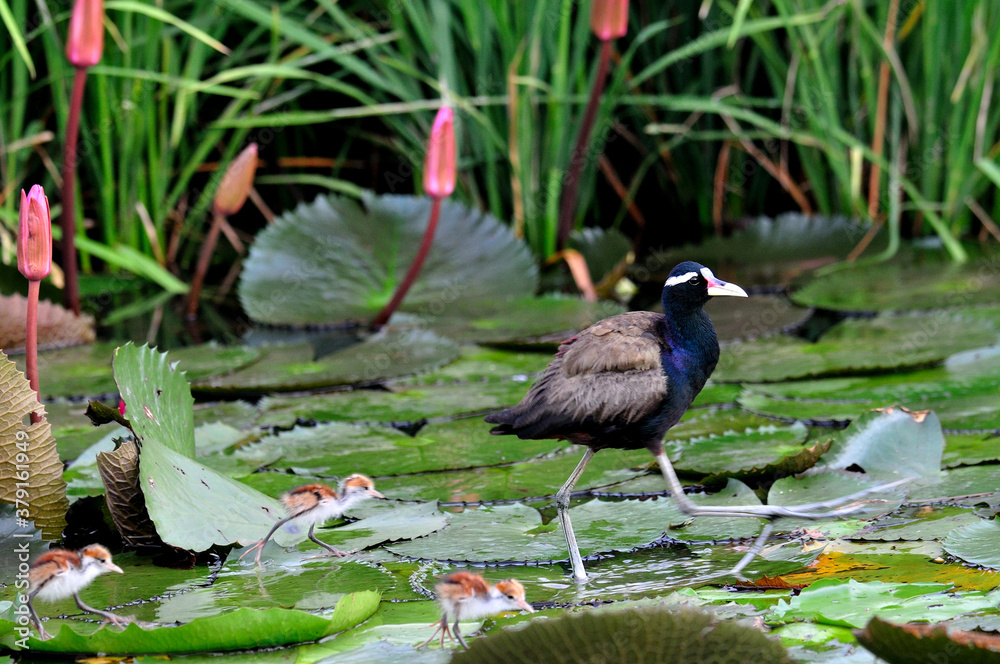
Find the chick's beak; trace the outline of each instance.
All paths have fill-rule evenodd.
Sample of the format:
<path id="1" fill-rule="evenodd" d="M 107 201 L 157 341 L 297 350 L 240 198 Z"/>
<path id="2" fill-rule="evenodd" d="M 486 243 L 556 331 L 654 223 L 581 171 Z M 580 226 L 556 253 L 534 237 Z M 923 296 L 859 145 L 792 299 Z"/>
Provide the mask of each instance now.
<path id="1" fill-rule="evenodd" d="M 525 600 L 519 600 L 516 604 L 517 607 L 529 613 L 534 613 L 533 607 Z"/>
<path id="2" fill-rule="evenodd" d="M 123 574 L 123 570 L 117 565 L 113 563 L 109 562 L 105 565 L 105 569 L 110 572 L 114 572 L 118 573 Z"/>
<path id="3" fill-rule="evenodd" d="M 369 492 L 369 496 L 380 499 L 385 499 L 384 495 L 378 491 L 374 489 L 370 489 Z"/>
<path id="4" fill-rule="evenodd" d="M 726 296 L 749 297 L 744 289 L 735 284 L 730 283 L 717 279 L 708 279 L 707 290 L 709 296 Z"/>

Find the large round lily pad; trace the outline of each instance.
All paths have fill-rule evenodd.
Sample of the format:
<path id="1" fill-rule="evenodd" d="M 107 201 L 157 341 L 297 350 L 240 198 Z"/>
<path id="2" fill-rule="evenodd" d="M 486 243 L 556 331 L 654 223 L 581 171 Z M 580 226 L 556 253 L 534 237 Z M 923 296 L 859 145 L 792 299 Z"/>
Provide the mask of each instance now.
<path id="1" fill-rule="evenodd" d="M 717 368 L 713 376 L 716 381 L 737 382 L 768 382 L 797 378 L 848 375 L 932 365 L 943 361 L 952 354 L 996 343 L 998 333 L 991 324 L 938 312 L 920 315 L 882 316 L 872 319 L 852 319 L 841 322 L 814 343 L 786 336 L 777 336 L 749 342 L 738 342 L 725 345 Z"/>
<path id="2" fill-rule="evenodd" d="M 305 325 L 370 320 L 388 302 L 415 255 L 427 225 L 431 204 L 428 198 L 396 195 L 376 196 L 366 192 L 360 201 L 344 197 L 322 196 L 279 217 L 257 236 L 243 269 L 238 293 L 244 309 L 253 320 L 264 323 Z M 475 211 L 456 201 L 443 201 L 434 242 L 419 275 L 402 304 L 402 311 L 423 312 L 433 315 L 464 309 L 466 305 L 509 298 L 511 294 L 533 294 L 538 285 L 537 269 L 526 245 L 514 237 L 509 228 L 488 214 Z"/>
<path id="3" fill-rule="evenodd" d="M 843 269 L 812 280 L 792 296 L 799 305 L 839 310 L 927 309 L 964 306 L 975 304 L 995 304 L 1000 286 L 1000 270 L 996 269 L 997 256 L 974 259 L 964 264 L 955 264 L 943 252 L 912 250 L 901 252 L 889 261 Z"/>
<path id="4" fill-rule="evenodd" d="M 192 386 L 192 391 L 201 394 L 236 396 L 258 395 L 275 392 L 299 391 L 357 384 L 367 384 L 430 370 L 453 360 L 458 354 L 458 347 L 451 341 L 428 331 L 413 329 L 387 329 L 357 343 L 317 359 L 316 349 L 308 343 L 263 347 L 260 361 L 233 373 L 197 381 Z"/>

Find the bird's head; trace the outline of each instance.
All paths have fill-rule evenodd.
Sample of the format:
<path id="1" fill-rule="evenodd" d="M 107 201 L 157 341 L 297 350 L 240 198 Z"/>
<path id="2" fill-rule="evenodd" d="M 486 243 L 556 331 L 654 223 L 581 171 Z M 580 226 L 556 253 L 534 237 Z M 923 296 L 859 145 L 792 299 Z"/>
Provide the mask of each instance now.
<path id="1" fill-rule="evenodd" d="M 92 544 L 85 547 L 78 552 L 81 570 L 89 576 L 97 576 L 109 572 L 123 573 L 122 569 L 112 562 L 112 557 L 110 551 L 104 546 L 97 544 Z"/>
<path id="2" fill-rule="evenodd" d="M 534 612 L 533 608 L 526 600 L 525 590 L 522 584 L 516 580 L 512 579 L 508 579 L 500 581 L 494 586 L 493 591 L 494 598 L 505 604 L 507 609 L 520 609 L 530 613 Z"/>
<path id="3" fill-rule="evenodd" d="M 679 264 L 672 270 L 665 283 L 662 297 L 665 311 L 677 311 L 681 309 L 700 309 L 712 296 L 728 296 L 747 297 L 747 293 L 740 287 L 717 278 L 710 269 L 694 261 L 687 261 Z"/>
<path id="4" fill-rule="evenodd" d="M 368 477 L 362 474 L 353 474 L 342 481 L 340 494 L 343 500 L 350 500 L 352 501 L 364 498 L 374 498 L 385 499 L 384 495 L 377 491 L 374 486 L 374 482 Z"/>

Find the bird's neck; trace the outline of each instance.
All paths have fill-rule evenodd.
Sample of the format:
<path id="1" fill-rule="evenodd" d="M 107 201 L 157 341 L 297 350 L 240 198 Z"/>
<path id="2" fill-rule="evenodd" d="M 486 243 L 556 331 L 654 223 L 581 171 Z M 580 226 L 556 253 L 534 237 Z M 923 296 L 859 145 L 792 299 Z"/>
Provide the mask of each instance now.
<path id="1" fill-rule="evenodd" d="M 709 317 L 700 307 L 694 310 L 668 311 L 664 321 L 664 339 L 671 352 L 672 359 L 677 366 L 700 375 L 690 377 L 701 386 L 715 367 L 719 357 L 719 344 L 714 327 Z"/>

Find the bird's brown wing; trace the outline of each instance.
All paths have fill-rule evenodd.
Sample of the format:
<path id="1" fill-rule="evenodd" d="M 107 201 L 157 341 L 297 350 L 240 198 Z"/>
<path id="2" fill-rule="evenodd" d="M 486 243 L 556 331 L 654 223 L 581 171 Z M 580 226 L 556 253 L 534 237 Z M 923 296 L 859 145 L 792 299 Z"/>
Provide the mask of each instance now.
<path id="1" fill-rule="evenodd" d="M 637 422 L 655 410 L 667 395 L 667 381 L 661 365 L 662 347 L 657 325 L 662 316 L 648 312 L 630 312 L 600 321 L 563 344 L 554 359 L 518 405 L 487 418 L 488 422 L 499 423 L 494 433 L 512 433 L 528 438 L 569 433 L 575 424 L 622 426 Z"/>

